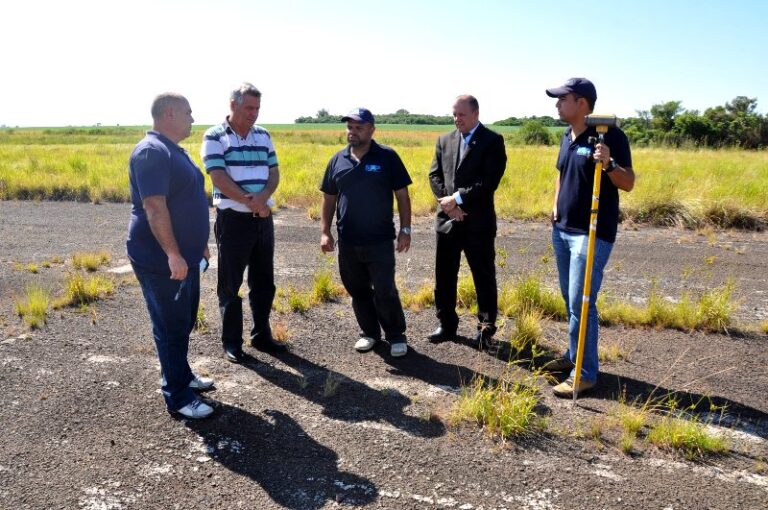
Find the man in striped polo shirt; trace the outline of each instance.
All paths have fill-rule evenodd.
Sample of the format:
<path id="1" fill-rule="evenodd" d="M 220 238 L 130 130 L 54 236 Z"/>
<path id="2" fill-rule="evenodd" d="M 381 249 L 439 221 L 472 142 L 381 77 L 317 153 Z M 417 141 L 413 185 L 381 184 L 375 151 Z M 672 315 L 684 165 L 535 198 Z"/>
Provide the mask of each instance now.
<path id="1" fill-rule="evenodd" d="M 242 300 L 238 294 L 246 266 L 248 270 L 249 301 L 253 319 L 253 327 L 250 336 L 252 346 L 263 351 L 274 352 L 285 349 L 285 345 L 273 340 L 269 323 L 269 317 L 275 292 L 273 264 L 274 248 L 274 228 L 271 210 L 273 203 L 271 197 L 278 185 L 279 175 L 277 158 L 269 133 L 260 126 L 254 125 L 260 110 L 261 92 L 254 86 L 246 81 L 230 94 L 231 113 L 222 124 L 209 128 L 204 135 L 201 152 L 203 163 L 213 183 L 213 202 L 217 209 L 214 231 L 218 249 L 218 277 L 217 292 L 222 320 L 222 343 L 226 358 L 233 363 L 242 363 L 248 359 L 242 349 L 243 339 L 243 323 Z"/>

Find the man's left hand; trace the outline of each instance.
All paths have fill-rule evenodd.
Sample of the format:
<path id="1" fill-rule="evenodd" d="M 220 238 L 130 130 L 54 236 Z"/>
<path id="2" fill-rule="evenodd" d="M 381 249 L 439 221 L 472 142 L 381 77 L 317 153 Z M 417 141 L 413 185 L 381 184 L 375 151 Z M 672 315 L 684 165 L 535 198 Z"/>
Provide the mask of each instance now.
<path id="1" fill-rule="evenodd" d="M 398 234 L 397 241 L 396 250 L 398 253 L 402 252 L 406 252 L 409 250 L 411 242 L 411 235 L 401 232 Z"/>

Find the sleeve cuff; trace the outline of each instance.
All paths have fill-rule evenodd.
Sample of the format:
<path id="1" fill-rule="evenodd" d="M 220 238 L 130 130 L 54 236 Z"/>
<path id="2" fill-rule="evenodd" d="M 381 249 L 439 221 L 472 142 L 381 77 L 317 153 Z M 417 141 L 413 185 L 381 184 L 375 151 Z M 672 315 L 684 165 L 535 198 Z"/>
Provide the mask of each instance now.
<path id="1" fill-rule="evenodd" d="M 463 203 L 463 201 L 459 192 L 457 191 L 452 194 L 452 196 L 455 200 L 458 205 L 462 205 Z"/>

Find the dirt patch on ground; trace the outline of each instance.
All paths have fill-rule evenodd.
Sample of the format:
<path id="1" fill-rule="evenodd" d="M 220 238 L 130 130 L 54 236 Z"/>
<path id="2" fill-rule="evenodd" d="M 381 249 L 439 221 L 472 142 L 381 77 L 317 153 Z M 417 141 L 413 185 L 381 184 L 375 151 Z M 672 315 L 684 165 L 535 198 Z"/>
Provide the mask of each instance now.
<path id="1" fill-rule="evenodd" d="M 216 378 L 217 413 L 213 419 L 195 423 L 170 419 L 158 392 L 159 374 L 147 316 L 139 287 L 128 278 L 111 297 L 84 311 L 69 309 L 52 312 L 44 329 L 29 332 L 14 314 L 13 302 L 30 282 L 58 290 L 71 266 L 57 263 L 33 275 L 18 266 L 84 251 L 109 250 L 112 268 L 126 264 L 123 247 L 129 205 L 0 202 L 0 379 L 0 508 L 278 508 L 309 509 L 359 506 L 374 508 L 540 509 L 605 508 L 765 508 L 768 504 L 768 384 L 766 336 L 758 332 L 723 335 L 603 327 L 601 343 L 618 343 L 630 358 L 602 365 L 600 389 L 576 405 L 552 397 L 545 381 L 541 381 L 547 432 L 501 444 L 474 426 L 451 427 L 446 418 L 460 386 L 478 373 L 494 379 L 509 371 L 529 371 L 468 347 L 466 340 L 433 345 L 424 338 L 434 325 L 433 309 L 407 314 L 410 354 L 400 361 L 390 358 L 386 344 L 362 356 L 352 349 L 357 332 L 348 300 L 316 307 L 303 314 L 276 314 L 275 319 L 288 327 L 291 353 L 274 357 L 248 349 L 253 358 L 247 366 L 229 365 L 220 354 L 214 271 L 204 275 L 202 299 L 210 330 L 193 335 L 190 358 L 196 371 Z M 743 325 L 753 325 L 768 317 L 768 238 L 765 233 L 707 232 L 640 228 L 622 230 L 605 279 L 605 291 L 623 299 L 644 300 L 653 284 L 669 297 L 712 287 L 733 278 L 740 305 L 735 318 Z M 731 437 L 731 454 L 693 463 L 639 441 L 624 455 L 609 438 L 599 443 L 588 436 L 592 422 L 606 418 L 623 393 L 629 400 L 676 391 L 684 403 L 711 403 L 728 409 L 715 430 Z M 284 210 L 276 217 L 278 285 L 309 286 L 314 272 L 328 262 L 319 255 L 318 226 L 298 210 Z M 555 280 L 547 226 L 528 223 L 500 224 L 500 280 L 536 271 L 554 288 Z M 434 241 L 429 218 L 416 221 L 413 250 L 398 259 L 398 275 L 410 290 L 432 279 Z M 546 322 L 546 344 L 556 352 L 564 346 L 565 324 Z M 471 337 L 474 320 L 464 315 L 460 332 Z"/>

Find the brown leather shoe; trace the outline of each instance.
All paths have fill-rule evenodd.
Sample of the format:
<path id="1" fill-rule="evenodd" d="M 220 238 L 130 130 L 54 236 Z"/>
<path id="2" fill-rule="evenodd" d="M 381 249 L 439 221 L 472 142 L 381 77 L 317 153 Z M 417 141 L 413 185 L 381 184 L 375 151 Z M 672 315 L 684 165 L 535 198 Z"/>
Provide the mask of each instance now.
<path id="1" fill-rule="evenodd" d="M 569 378 L 553 388 L 553 394 L 558 397 L 565 398 L 573 398 L 574 381 L 572 377 Z M 591 382 L 581 379 L 579 385 L 578 394 L 581 395 L 596 387 L 596 382 Z"/>

